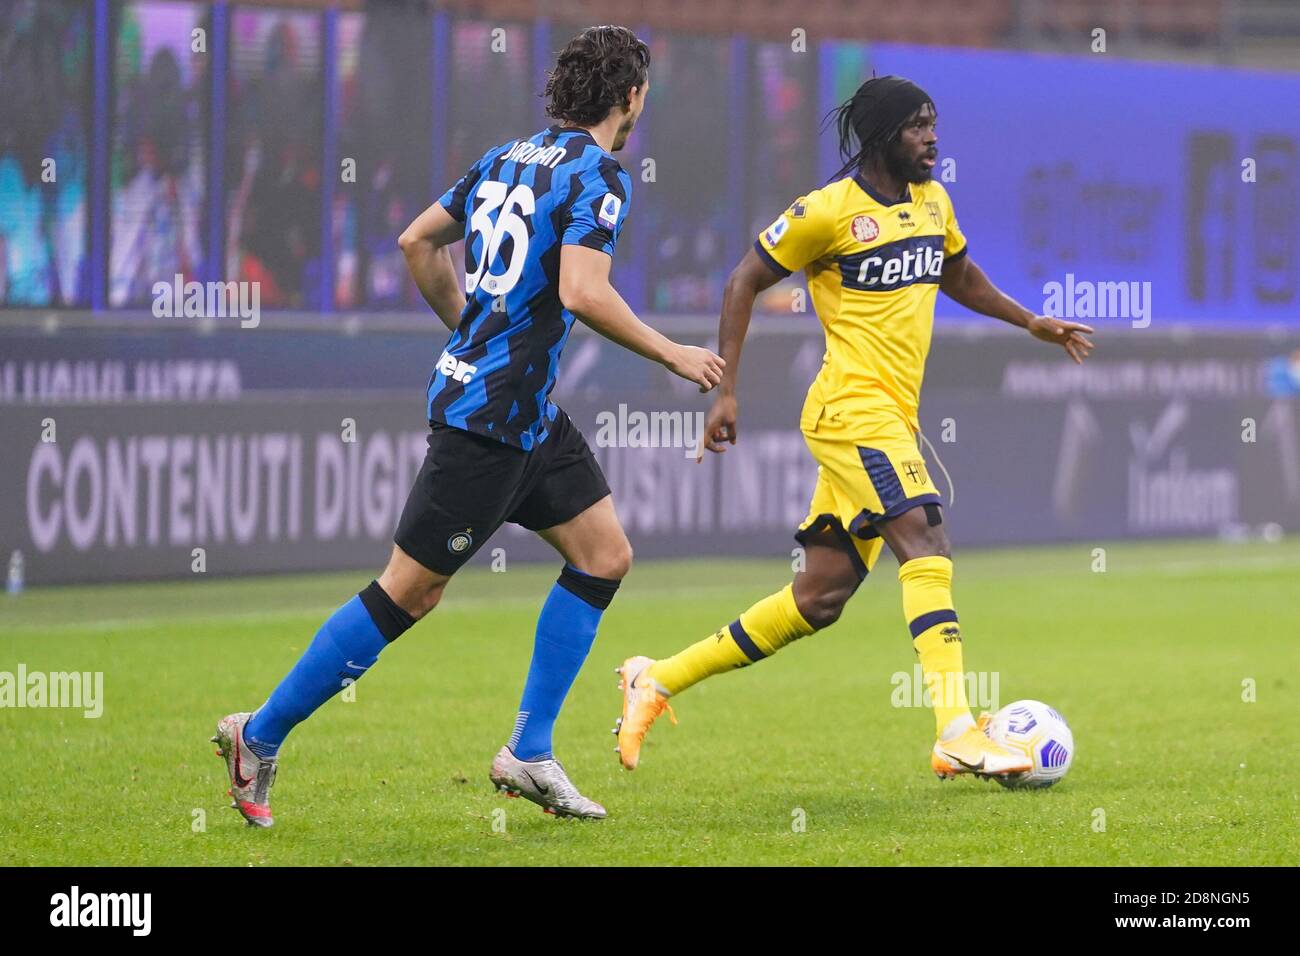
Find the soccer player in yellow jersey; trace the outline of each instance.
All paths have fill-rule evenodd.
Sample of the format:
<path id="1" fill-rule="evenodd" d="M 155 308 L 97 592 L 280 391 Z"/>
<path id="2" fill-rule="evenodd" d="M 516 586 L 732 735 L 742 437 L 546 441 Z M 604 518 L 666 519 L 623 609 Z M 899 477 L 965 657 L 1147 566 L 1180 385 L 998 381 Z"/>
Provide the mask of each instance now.
<path id="1" fill-rule="evenodd" d="M 970 713 L 963 681 L 962 637 L 951 594 L 952 564 L 938 493 L 918 446 L 918 403 L 937 290 L 977 312 L 1017 325 L 1081 363 L 1092 347 L 1087 326 L 1036 315 L 998 290 L 972 260 L 945 189 L 931 178 L 936 159 L 936 110 L 928 94 L 906 79 L 890 76 L 870 79 L 835 112 L 844 166 L 831 183 L 799 198 L 764 231 L 728 279 L 720 322 L 720 351 L 727 364 L 719 393 L 705 424 L 706 447 L 714 453 L 737 441 L 737 382 L 742 348 L 757 293 L 802 268 L 826 338 L 826 356 L 801 411 L 800 428 L 819 468 L 808 514 L 795 536 L 805 549 L 805 565 L 790 585 L 758 602 L 715 633 L 666 660 L 632 657 L 620 667 L 625 706 L 617 729 L 622 766 L 636 768 L 644 735 L 671 698 L 704 678 L 763 660 L 787 644 L 833 624 L 887 544 L 898 561 L 904 615 L 933 702 L 937 733 L 930 766 L 942 779 L 964 773 L 986 776 L 1026 772 L 1030 762 L 992 743 Z"/>

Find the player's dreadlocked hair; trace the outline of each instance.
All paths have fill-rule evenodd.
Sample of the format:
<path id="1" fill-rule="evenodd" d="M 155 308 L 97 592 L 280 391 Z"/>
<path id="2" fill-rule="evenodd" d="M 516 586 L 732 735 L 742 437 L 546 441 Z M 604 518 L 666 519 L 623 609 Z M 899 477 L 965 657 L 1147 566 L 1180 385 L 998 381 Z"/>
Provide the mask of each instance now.
<path id="1" fill-rule="evenodd" d="M 873 77 L 862 84 L 852 97 L 828 113 L 823 128 L 833 119 L 838 130 L 839 152 L 844 164 L 832 179 L 839 179 L 862 167 L 870 157 L 882 153 L 898 136 L 904 123 L 925 104 L 934 104 L 926 92 L 908 80 L 893 75 L 882 77 Z M 858 151 L 852 151 L 854 139 L 859 145 Z"/>
<path id="2" fill-rule="evenodd" d="M 650 58 L 649 48 L 626 27 L 605 25 L 587 28 L 571 40 L 559 54 L 555 68 L 549 72 L 544 94 L 548 100 L 546 111 L 549 116 L 577 125 L 592 126 L 604 120 L 612 108 L 625 103 L 630 89 L 645 85 Z"/>

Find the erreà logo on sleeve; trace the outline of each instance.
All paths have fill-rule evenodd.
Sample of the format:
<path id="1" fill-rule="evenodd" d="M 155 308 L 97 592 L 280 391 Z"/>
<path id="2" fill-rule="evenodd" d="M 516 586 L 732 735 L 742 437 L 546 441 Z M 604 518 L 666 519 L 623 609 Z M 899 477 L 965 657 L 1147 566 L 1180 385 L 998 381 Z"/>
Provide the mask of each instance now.
<path id="1" fill-rule="evenodd" d="M 130 927 L 134 936 L 148 936 L 151 931 L 151 893 L 82 893 L 77 885 L 73 885 L 69 893 L 56 893 L 51 898 L 50 925 L 56 927 Z"/>
<path id="2" fill-rule="evenodd" d="M 613 193 L 606 193 L 602 201 L 598 215 L 598 222 L 607 228 L 612 230 L 616 227 L 619 211 L 621 207 L 621 199 Z"/>

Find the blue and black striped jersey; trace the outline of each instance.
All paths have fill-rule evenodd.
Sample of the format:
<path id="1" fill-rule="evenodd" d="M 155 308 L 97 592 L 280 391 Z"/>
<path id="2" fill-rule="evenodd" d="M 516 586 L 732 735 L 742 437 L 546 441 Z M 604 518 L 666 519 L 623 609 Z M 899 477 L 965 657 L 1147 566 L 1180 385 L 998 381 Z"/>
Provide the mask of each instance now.
<path id="1" fill-rule="evenodd" d="M 558 298 L 561 245 L 575 244 L 612 254 L 628 209 L 631 180 L 616 160 L 584 130 L 553 126 L 527 139 L 513 141 L 488 151 L 438 202 L 465 227 L 466 307 L 430 378 L 427 407 L 429 420 L 491 437 L 528 451 L 545 440 L 558 408 L 548 399 L 557 378 L 559 359 L 574 319 Z"/>

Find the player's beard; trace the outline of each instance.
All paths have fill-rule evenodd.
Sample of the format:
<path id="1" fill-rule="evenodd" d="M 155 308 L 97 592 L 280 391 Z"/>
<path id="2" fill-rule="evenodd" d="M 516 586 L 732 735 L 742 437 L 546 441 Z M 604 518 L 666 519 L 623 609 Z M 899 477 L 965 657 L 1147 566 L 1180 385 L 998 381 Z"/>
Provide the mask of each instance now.
<path id="1" fill-rule="evenodd" d="M 635 126 L 637 121 L 637 117 L 628 116 L 620 126 L 616 133 L 612 146 L 612 151 L 618 151 L 622 149 Z"/>
<path id="2" fill-rule="evenodd" d="M 932 180 L 932 169 L 922 165 L 921 159 L 925 154 L 912 158 L 904 154 L 901 142 L 892 145 L 886 152 L 885 159 L 886 167 L 891 175 L 911 184 L 921 184 Z"/>

